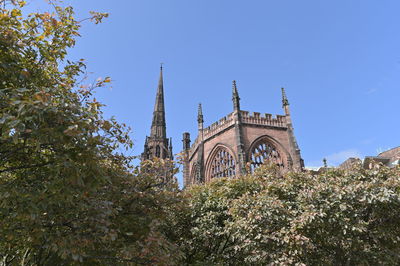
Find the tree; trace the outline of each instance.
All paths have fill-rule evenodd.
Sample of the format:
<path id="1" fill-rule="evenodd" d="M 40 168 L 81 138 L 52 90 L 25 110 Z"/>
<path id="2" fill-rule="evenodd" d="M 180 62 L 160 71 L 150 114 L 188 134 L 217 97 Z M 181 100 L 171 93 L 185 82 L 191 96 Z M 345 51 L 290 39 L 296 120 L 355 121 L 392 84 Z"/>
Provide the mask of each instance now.
<path id="1" fill-rule="evenodd" d="M 145 164 L 134 169 L 131 165 L 131 158 L 118 153 L 119 148 L 130 148 L 132 144 L 129 138 L 127 128 L 112 118 L 108 120 L 103 117 L 100 104 L 93 96 L 93 89 L 107 85 L 111 78 L 101 79 L 87 86 L 81 83 L 86 66 L 83 60 L 73 62 L 68 60 L 67 51 L 74 46 L 82 21 L 75 20 L 73 7 L 63 7 L 56 1 L 50 1 L 51 12 L 23 14 L 25 1 L 16 0 L 8 2 L 2 1 L 0 12 L 0 233 L 0 255 L 4 265 L 17 262 L 23 265 L 60 265 L 80 262 L 102 264 L 126 263 L 141 264 L 165 264 L 180 257 L 175 244 L 168 240 L 168 235 L 173 235 L 168 228 L 170 213 L 180 203 L 176 182 L 167 181 L 156 174 L 161 169 L 171 167 L 170 162 L 159 161 Z M 108 14 L 91 12 L 91 20 L 98 24 Z"/>
<path id="2" fill-rule="evenodd" d="M 182 193 L 174 180 L 173 162 L 161 160 L 144 161 L 139 167 L 132 167 L 131 158 L 117 152 L 122 148 L 130 148 L 132 144 L 125 126 L 114 119 L 104 119 L 100 104 L 93 96 L 93 89 L 109 84 L 110 78 L 100 79 L 89 85 L 81 84 L 85 69 L 84 59 L 73 63 L 67 59 L 67 51 L 74 46 L 82 22 L 75 19 L 72 7 L 61 7 L 58 2 L 51 1 L 52 12 L 22 15 L 24 1 L 14 0 L 8 2 L 2 1 L 0 13 L 0 256 L 2 265 L 16 264 L 27 265 L 70 265 L 83 263 L 89 265 L 127 264 L 132 265 L 226 264 L 230 265 L 299 264 L 351 265 L 356 264 L 379 264 L 398 265 L 400 261 L 400 168 L 380 167 L 368 170 L 357 167 L 348 171 L 330 170 L 319 175 L 308 173 L 290 173 L 281 177 L 273 166 L 260 167 L 254 174 L 236 179 L 217 179 L 208 184 L 193 186 Z M 98 23 L 108 14 L 91 12 L 90 19 Z"/>

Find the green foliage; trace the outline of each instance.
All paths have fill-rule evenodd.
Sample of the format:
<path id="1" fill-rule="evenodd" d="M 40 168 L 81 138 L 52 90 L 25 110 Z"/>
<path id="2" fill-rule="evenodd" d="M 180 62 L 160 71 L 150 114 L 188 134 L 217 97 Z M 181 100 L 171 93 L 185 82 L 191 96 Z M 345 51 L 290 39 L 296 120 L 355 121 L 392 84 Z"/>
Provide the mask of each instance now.
<path id="1" fill-rule="evenodd" d="M 189 227 L 181 241 L 186 255 L 186 263 L 196 265 L 208 264 L 241 265 L 291 264 L 330 265 L 370 265 L 381 264 L 398 265 L 400 261 L 400 223 L 398 219 L 400 212 L 400 168 L 391 169 L 384 167 L 372 170 L 357 168 L 350 171 L 333 170 L 319 175 L 312 175 L 308 173 L 291 173 L 282 178 L 270 174 L 275 172 L 267 167 L 250 176 L 239 179 L 219 179 L 203 186 L 195 186 L 186 191 L 190 206 L 190 213 L 186 215 Z"/>
<path id="2" fill-rule="evenodd" d="M 24 1 L 15 0 L 0 8 L 0 237 L 0 257 L 4 266 L 14 262 L 23 265 L 51 265 L 72 264 L 81 262 L 107 265 L 119 263 L 144 264 L 169 264 L 181 256 L 176 245 L 167 239 L 174 236 L 169 223 L 174 208 L 179 208 L 180 198 L 176 183 L 172 180 L 173 168 L 170 162 L 158 161 L 145 163 L 139 168 L 131 169 L 130 158 L 116 152 L 122 148 L 131 148 L 131 143 L 125 126 L 117 123 L 115 119 L 103 119 L 101 105 L 92 95 L 94 89 L 110 83 L 110 78 L 100 79 L 89 85 L 80 82 L 84 77 L 85 65 L 84 60 L 73 62 L 67 60 L 67 51 L 74 46 L 82 22 L 75 19 L 72 7 L 62 7 L 55 1 L 51 1 L 52 12 L 23 14 Z M 91 12 L 91 20 L 98 24 L 108 14 Z"/>
<path id="3" fill-rule="evenodd" d="M 174 264 L 181 259 L 183 255 L 176 243 L 177 236 L 174 230 L 176 222 L 173 215 L 180 212 L 185 207 L 176 182 L 173 178 L 173 162 L 154 159 L 156 160 L 143 162 L 140 168 L 136 168 L 130 178 L 122 178 L 119 183 L 114 182 L 102 188 L 101 198 L 112 204 L 113 213 L 109 217 L 108 231 L 113 232 L 111 239 L 108 239 L 99 246 L 94 247 L 91 257 L 105 264 L 113 263 L 117 261 L 138 264 L 167 265 Z"/>
<path id="4" fill-rule="evenodd" d="M 274 167 L 266 166 L 256 170 L 255 174 L 237 179 L 217 179 L 208 184 L 193 186 L 181 193 L 174 179 L 175 170 L 172 162 L 160 160 L 147 161 L 134 169 L 131 165 L 131 159 L 117 152 L 132 145 L 125 127 L 113 119 L 105 120 L 101 111 L 102 106 L 92 95 L 95 88 L 106 86 L 112 80 L 108 77 L 87 85 L 81 83 L 86 66 L 83 60 L 72 62 L 67 60 L 67 51 L 74 46 L 82 21 L 89 20 L 99 24 L 108 14 L 92 12 L 90 18 L 76 21 L 72 7 L 61 7 L 57 1 L 50 1 L 53 12 L 22 15 L 25 1 L 13 0 L 0 7 L 0 251 L 1 265 L 71 265 L 75 264 L 98 265 L 249 265 L 286 264 L 349 265 L 400 264 L 400 169 L 382 167 L 369 170 L 358 168 L 348 171 L 333 170 L 317 175 L 306 173 L 291 173 L 282 177 Z"/>

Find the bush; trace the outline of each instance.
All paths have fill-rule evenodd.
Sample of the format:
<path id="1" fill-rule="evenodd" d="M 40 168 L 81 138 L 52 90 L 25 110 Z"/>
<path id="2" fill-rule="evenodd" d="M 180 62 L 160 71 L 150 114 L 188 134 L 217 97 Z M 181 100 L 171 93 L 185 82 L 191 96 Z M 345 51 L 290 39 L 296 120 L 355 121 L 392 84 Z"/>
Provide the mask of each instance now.
<path id="1" fill-rule="evenodd" d="M 225 265 L 296 264 L 323 264 L 328 265 L 381 264 L 398 265 L 400 261 L 400 220 L 400 169 L 383 167 L 372 170 L 365 170 L 357 167 L 348 171 L 334 169 L 319 175 L 308 173 L 291 173 L 283 177 L 274 176 L 267 166 L 252 175 L 238 179 L 217 179 L 206 185 L 194 186 L 186 191 L 190 210 L 188 217 L 190 228 L 181 244 L 186 254 L 186 264 L 220 263 Z"/>

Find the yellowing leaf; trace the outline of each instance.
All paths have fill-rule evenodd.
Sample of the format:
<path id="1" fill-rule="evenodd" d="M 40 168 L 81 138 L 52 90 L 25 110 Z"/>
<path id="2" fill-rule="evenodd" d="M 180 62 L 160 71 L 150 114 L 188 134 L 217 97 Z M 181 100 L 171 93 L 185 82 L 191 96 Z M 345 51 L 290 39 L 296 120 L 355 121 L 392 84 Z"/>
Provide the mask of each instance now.
<path id="1" fill-rule="evenodd" d="M 11 16 L 16 17 L 17 16 L 21 16 L 21 11 L 18 9 L 13 9 L 11 12 Z"/>

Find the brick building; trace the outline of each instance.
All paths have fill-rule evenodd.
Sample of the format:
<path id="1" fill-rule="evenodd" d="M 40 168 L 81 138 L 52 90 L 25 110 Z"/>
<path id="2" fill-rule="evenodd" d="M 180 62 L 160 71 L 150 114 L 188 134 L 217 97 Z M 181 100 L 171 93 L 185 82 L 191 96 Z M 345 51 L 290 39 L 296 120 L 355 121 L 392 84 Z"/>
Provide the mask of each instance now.
<path id="1" fill-rule="evenodd" d="M 198 135 L 191 146 L 190 134 L 186 132 L 183 135 L 184 186 L 207 182 L 214 178 L 223 177 L 237 177 L 255 169 L 267 161 L 273 162 L 284 171 L 301 171 L 304 165 L 294 133 L 289 108 L 289 102 L 282 87 L 282 103 L 285 115 L 272 116 L 271 114 L 261 114 L 257 112 L 251 113 L 240 109 L 240 100 L 236 82 L 233 80 L 232 92 L 233 112 L 205 128 L 201 104 L 198 108 Z"/>

